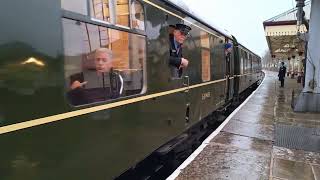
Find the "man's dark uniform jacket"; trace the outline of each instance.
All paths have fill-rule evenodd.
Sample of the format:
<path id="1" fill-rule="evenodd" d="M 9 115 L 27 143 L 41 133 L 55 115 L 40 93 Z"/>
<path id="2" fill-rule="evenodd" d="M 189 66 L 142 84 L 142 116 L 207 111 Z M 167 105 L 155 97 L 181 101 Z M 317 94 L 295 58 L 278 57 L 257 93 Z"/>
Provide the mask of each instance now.
<path id="1" fill-rule="evenodd" d="M 179 69 L 179 68 L 181 64 L 182 52 L 182 48 L 181 46 L 177 48 L 175 47 L 174 40 L 174 36 L 172 35 L 169 36 L 170 44 L 170 52 L 169 63 L 172 77 L 177 78 L 181 77 L 182 75 L 182 68 Z"/>
<path id="2" fill-rule="evenodd" d="M 279 69 L 279 73 L 278 74 L 279 80 L 283 80 L 285 76 L 286 72 L 286 67 L 285 66 L 281 66 Z"/>
<path id="3" fill-rule="evenodd" d="M 75 74 L 70 76 L 70 86 L 74 81 L 78 81 L 81 83 L 85 81 L 89 81 L 88 82 L 87 86 L 88 86 L 89 82 L 95 80 L 99 82 L 93 87 L 86 87 L 86 85 L 83 86 L 69 91 L 67 94 L 67 96 L 72 105 L 80 105 L 87 104 L 95 102 L 99 102 L 104 101 L 110 99 L 117 98 L 121 95 L 121 91 L 123 86 L 123 83 L 121 78 L 119 74 L 112 71 L 107 73 L 103 73 L 103 75 L 97 80 L 97 76 L 91 80 L 86 80 L 85 76 L 89 76 L 86 74 L 91 74 L 91 76 L 95 74 L 96 74 L 95 70 L 94 72 L 83 72 Z"/>

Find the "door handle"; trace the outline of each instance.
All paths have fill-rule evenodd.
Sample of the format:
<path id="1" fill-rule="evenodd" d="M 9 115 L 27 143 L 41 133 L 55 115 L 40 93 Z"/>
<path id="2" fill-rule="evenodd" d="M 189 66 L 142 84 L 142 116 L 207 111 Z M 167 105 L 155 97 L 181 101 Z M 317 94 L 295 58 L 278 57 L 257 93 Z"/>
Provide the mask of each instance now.
<path id="1" fill-rule="evenodd" d="M 189 80 L 189 76 L 183 76 L 183 86 L 188 88 L 184 91 L 186 92 L 189 92 L 189 82 L 190 84 Z"/>
<path id="2" fill-rule="evenodd" d="M 183 86 L 188 87 L 189 87 L 189 76 L 183 76 Z"/>

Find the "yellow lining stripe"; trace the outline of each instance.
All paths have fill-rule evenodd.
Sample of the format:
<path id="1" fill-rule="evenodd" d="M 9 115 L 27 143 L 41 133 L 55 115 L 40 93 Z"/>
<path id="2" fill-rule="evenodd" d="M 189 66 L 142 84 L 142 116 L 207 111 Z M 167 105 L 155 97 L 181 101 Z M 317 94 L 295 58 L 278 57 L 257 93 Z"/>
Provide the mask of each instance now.
<path id="1" fill-rule="evenodd" d="M 215 34 L 214 34 L 211 32 L 195 24 L 190 21 L 189 21 L 178 15 L 163 8 L 158 5 L 153 3 L 148 0 L 142 0 L 145 2 L 159 9 L 168 13 L 189 23 L 194 26 L 198 27 L 198 28 L 203 30 L 212 35 L 223 40 L 225 40 L 219 36 L 218 36 Z"/>
<path id="2" fill-rule="evenodd" d="M 55 115 L 42 118 L 36 119 L 14 124 L 1 127 L 0 128 L 0 134 L 3 134 L 23 129 L 41 125 L 61 120 L 65 120 L 68 118 L 70 118 L 86 114 L 95 112 L 112 108 L 117 107 L 124 105 L 142 101 L 158 97 L 175 93 L 180 92 L 199 87 L 217 83 L 225 81 L 227 79 L 219 79 L 221 80 L 212 81 L 181 88 L 162 92 L 143 96 L 116 102 L 108 104 L 102 105 L 97 106 L 83 109 L 69 112 Z"/>
<path id="3" fill-rule="evenodd" d="M 235 77 L 239 77 L 243 76 L 252 75 L 254 73 L 246 73 L 248 74 L 235 75 Z"/>

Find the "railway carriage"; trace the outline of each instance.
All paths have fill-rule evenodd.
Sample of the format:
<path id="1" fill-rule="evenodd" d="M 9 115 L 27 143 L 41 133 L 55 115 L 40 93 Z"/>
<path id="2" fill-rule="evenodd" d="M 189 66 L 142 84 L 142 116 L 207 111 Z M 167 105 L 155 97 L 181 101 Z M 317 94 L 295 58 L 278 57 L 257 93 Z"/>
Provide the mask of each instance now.
<path id="1" fill-rule="evenodd" d="M 242 45 L 238 43 L 234 37 L 212 26 L 169 1 L 147 0 L 31 0 L 27 1 L 5 0 L 0 8 L 1 33 L 0 38 L 0 143 L 1 147 L 0 162 L 0 179 L 108 179 L 135 176 L 135 171 L 147 158 L 154 157 L 161 164 L 163 158 L 173 158 L 178 157 L 180 149 L 194 149 L 196 144 L 201 143 L 202 131 L 210 122 L 204 120 L 213 113 L 234 104 L 247 89 L 255 85 L 263 78 L 260 58 Z M 113 53 L 112 69 L 122 76 L 123 90 L 120 97 L 106 99 L 91 103 L 73 104 L 67 95 L 70 90 L 71 77 L 75 74 L 85 72 L 84 78 L 88 83 L 85 88 L 102 87 L 100 81 L 91 73 L 93 56 L 92 52 L 101 47 L 110 49 Z M 171 77 L 168 65 L 170 25 L 182 23 L 191 27 L 191 35 L 184 44 L 183 55 L 191 62 L 180 79 Z M 224 50 L 225 43 L 234 44 L 231 59 L 227 63 Z M 150 166 L 148 170 L 153 173 L 160 170 L 162 166 Z M 138 177 L 149 177 L 148 173 Z M 192 138 L 196 143 L 189 143 Z M 210 121 L 217 120 L 211 117 Z"/>

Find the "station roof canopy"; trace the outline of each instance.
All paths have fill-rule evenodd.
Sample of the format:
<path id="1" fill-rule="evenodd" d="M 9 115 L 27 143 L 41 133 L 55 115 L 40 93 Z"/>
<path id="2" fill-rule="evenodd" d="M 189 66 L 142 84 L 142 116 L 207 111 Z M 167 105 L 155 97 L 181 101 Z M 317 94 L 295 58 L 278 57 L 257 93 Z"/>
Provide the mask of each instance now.
<path id="1" fill-rule="evenodd" d="M 265 31 L 265 34 L 270 52 L 273 58 L 282 59 L 286 59 L 289 57 L 294 56 L 299 53 L 304 51 L 304 41 L 297 36 L 298 32 L 303 35 L 307 30 L 305 26 L 303 25 L 299 27 L 297 25 L 297 17 L 296 19 L 297 7 L 287 11 L 283 13 L 269 19 L 263 22 L 264 27 Z M 305 3 L 304 11 L 305 13 L 305 17 L 309 22 L 310 17 L 311 3 L 310 1 Z"/>

